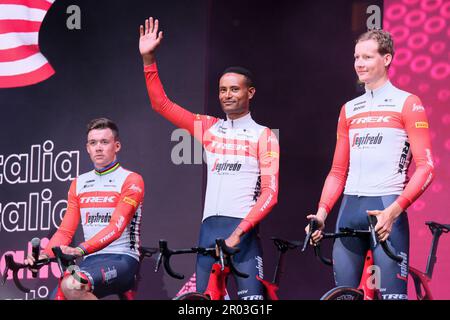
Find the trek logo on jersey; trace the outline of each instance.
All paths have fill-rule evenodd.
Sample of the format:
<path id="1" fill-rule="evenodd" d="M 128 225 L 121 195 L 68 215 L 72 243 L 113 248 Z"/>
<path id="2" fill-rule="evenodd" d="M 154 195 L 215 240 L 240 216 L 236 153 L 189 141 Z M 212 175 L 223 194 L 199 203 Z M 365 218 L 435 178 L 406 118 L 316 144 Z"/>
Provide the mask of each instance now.
<path id="1" fill-rule="evenodd" d="M 425 110 L 423 106 L 421 105 L 416 105 L 414 102 L 412 111 L 415 112 L 424 112 Z"/>
<path id="2" fill-rule="evenodd" d="M 353 119 L 351 122 L 351 124 L 356 124 L 375 123 L 388 123 L 390 120 L 391 116 L 368 116 L 366 117 L 362 117 Z"/>
<path id="3" fill-rule="evenodd" d="M 85 218 L 85 222 L 84 224 L 86 225 L 91 224 L 89 225 L 96 224 L 107 224 L 110 222 L 111 218 L 111 213 L 107 212 L 109 213 L 102 214 L 100 213 L 92 214 L 89 212 L 87 212 Z"/>
<path id="4" fill-rule="evenodd" d="M 428 122 L 421 121 L 419 122 L 415 122 L 415 127 L 418 128 L 429 128 L 429 126 Z"/>
<path id="5" fill-rule="evenodd" d="M 221 163 L 220 164 L 219 159 L 216 159 L 216 162 L 215 162 L 211 171 L 215 171 L 218 173 L 220 173 L 224 171 L 232 172 L 236 172 L 240 171 L 242 164 L 238 162 L 234 163 L 228 163 L 228 161 Z"/>
<path id="6" fill-rule="evenodd" d="M 218 149 L 222 149 L 236 151 L 242 151 L 240 150 L 247 151 L 248 153 L 249 147 L 248 145 L 244 145 L 229 143 L 225 143 L 214 141 L 212 143 L 212 147 L 213 149 L 217 148 Z"/>
<path id="7" fill-rule="evenodd" d="M 91 203 L 114 203 L 115 201 L 115 196 L 95 196 L 93 197 L 81 197 L 80 202 L 80 203 L 84 204 Z"/>
<path id="8" fill-rule="evenodd" d="M 379 133 L 375 136 L 368 133 L 366 134 L 368 135 L 362 136 L 360 137 L 359 133 L 356 133 L 353 138 L 352 147 L 356 146 L 360 147 L 364 145 L 368 145 L 381 144 L 381 143 L 383 139 L 383 134 Z"/>

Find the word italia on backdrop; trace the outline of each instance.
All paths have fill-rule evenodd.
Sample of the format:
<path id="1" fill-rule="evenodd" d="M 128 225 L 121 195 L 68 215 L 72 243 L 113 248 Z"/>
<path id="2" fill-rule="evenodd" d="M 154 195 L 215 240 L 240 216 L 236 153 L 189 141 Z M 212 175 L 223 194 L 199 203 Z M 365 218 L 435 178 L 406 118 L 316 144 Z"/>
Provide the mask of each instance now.
<path id="1" fill-rule="evenodd" d="M 0 155 L 0 184 L 21 184 L 30 183 L 51 182 L 55 179 L 59 181 L 64 181 L 73 180 L 79 173 L 79 156 L 80 152 L 78 150 L 68 151 L 62 151 L 58 153 L 54 153 L 54 141 L 48 140 L 41 145 L 31 145 L 29 153 L 14 154 L 6 155 Z"/>
<path id="2" fill-rule="evenodd" d="M 67 203 L 66 199 L 67 182 L 76 178 L 79 174 L 79 159 L 80 151 L 76 150 L 55 152 L 55 143 L 51 140 L 47 140 L 41 144 L 34 144 L 27 148 L 30 152 L 6 155 L 0 155 L 0 183 L 3 191 L 0 195 L 0 232 L 8 232 L 45 231 L 58 227 L 66 210 Z M 42 184 L 44 186 L 38 191 L 29 193 L 17 191 L 18 186 L 30 187 L 28 185 L 38 186 Z M 64 189 L 64 200 L 53 199 L 53 195 L 60 195 Z M 56 182 L 66 182 L 63 190 Z M 15 191 L 7 190 L 8 186 Z M 12 200 L 10 194 L 15 195 Z"/>

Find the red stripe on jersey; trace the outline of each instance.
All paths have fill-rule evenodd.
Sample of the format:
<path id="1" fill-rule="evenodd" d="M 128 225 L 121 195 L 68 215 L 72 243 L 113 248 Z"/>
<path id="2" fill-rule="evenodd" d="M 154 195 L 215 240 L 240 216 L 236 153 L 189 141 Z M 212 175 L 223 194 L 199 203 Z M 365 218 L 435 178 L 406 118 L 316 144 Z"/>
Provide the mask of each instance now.
<path id="1" fill-rule="evenodd" d="M 0 88 L 8 88 L 26 86 L 34 84 L 42 81 L 52 76 L 55 72 L 53 68 L 48 63 L 34 71 L 28 73 L 20 74 L 12 76 L 0 76 Z"/>
<path id="2" fill-rule="evenodd" d="M 39 52 L 39 46 L 37 45 L 25 45 L 16 48 L 3 50 L 0 50 L 0 62 L 9 62 L 27 58 Z"/>
<path id="3" fill-rule="evenodd" d="M 18 20 L 0 20 L 0 34 L 10 33 L 33 32 L 39 32 L 40 27 L 42 22 L 40 21 Z"/>
<path id="4" fill-rule="evenodd" d="M 47 11 L 49 10 L 52 4 L 52 3 L 49 2 L 44 0 L 2 0 L 1 3 L 3 5 L 20 5 L 25 6 L 31 9 L 39 9 Z"/>
<path id="5" fill-rule="evenodd" d="M 96 192 L 87 192 L 83 193 L 78 196 L 79 200 L 79 204 L 80 208 L 115 208 L 119 199 L 120 194 L 116 192 L 103 192 L 100 191 Z"/>
<path id="6" fill-rule="evenodd" d="M 347 125 L 349 129 L 368 128 L 392 128 L 405 129 L 401 117 L 401 113 L 397 112 L 387 111 L 373 111 L 371 112 L 366 112 L 360 113 L 348 119 L 347 120 Z"/>

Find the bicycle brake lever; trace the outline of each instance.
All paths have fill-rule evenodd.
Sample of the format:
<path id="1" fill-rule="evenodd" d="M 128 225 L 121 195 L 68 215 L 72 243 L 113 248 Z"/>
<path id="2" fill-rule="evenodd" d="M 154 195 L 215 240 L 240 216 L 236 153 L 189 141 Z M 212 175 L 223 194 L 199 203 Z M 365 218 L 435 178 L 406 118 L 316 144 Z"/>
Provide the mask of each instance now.
<path id="1" fill-rule="evenodd" d="M 368 215 L 369 229 L 371 234 L 372 240 L 375 246 L 379 243 L 378 238 L 375 231 L 375 227 L 377 223 L 377 220 L 376 216 L 374 216 Z"/>
<path id="2" fill-rule="evenodd" d="M 164 253 L 160 252 L 157 259 L 154 271 L 155 273 L 159 271 L 162 261 L 163 254 Z"/>
<path id="3" fill-rule="evenodd" d="M 311 239 L 312 234 L 317 230 L 317 220 L 313 219 L 311 219 L 309 225 L 309 230 L 305 237 L 305 238 L 301 252 L 304 252 L 306 249 Z"/>

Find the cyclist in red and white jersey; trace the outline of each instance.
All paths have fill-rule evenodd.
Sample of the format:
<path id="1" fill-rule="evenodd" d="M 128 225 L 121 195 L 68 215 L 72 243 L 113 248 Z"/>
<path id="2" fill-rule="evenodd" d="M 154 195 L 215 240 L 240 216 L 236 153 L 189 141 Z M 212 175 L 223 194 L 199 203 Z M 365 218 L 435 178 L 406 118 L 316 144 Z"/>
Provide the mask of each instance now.
<path id="1" fill-rule="evenodd" d="M 252 119 L 249 109 L 249 104 L 255 93 L 250 72 L 242 67 L 227 68 L 219 80 L 219 99 L 226 116 L 226 120 L 204 115 L 193 114 L 173 102 L 166 96 L 158 74 L 155 56 L 155 51 L 162 39 L 162 32 L 158 32 L 158 21 L 152 18 L 145 20 L 145 26 L 140 26 L 140 51 L 143 58 L 146 82 L 152 108 L 177 126 L 185 129 L 202 143 L 206 153 L 208 172 L 208 178 L 202 224 L 199 239 L 199 246 L 210 247 L 214 245 L 215 238 L 222 237 L 228 246 L 240 248 L 240 252 L 234 257 L 235 266 L 240 270 L 250 275 L 248 279 L 236 278 L 239 299 L 263 299 L 263 286 L 256 276 L 263 278 L 262 251 L 258 235 L 258 225 L 271 210 L 277 201 L 279 148 L 277 139 L 269 128 L 259 125 Z M 209 275 L 214 259 L 200 254 L 197 259 L 196 278 L 197 291 L 203 292 L 206 288 Z"/>
<path id="2" fill-rule="evenodd" d="M 381 270 L 381 294 L 384 299 L 406 299 L 409 244 L 409 229 L 406 210 L 424 191 L 429 185 L 434 177 L 432 153 L 429 132 L 429 125 L 424 106 L 418 97 L 395 87 L 389 80 L 388 70 L 394 55 L 393 42 L 389 33 L 381 30 L 371 30 L 361 35 L 355 44 L 354 66 L 360 82 L 364 83 L 366 92 L 362 95 L 348 102 L 342 107 L 338 122 L 336 147 L 331 170 L 324 184 L 317 213 L 307 217 L 317 219 L 322 230 L 327 216 L 342 193 L 344 193 L 336 226 L 336 231 L 341 227 L 363 229 L 368 227 L 367 214 L 376 216 L 378 220 L 376 231 L 381 241 L 387 241 L 404 259 L 400 265 L 388 258 L 380 247 L 358 238 L 336 240 L 333 250 L 334 269 L 336 285 L 357 287 L 361 277 L 365 254 L 370 247 L 373 251 L 375 263 Z M 411 158 L 415 160 L 416 168 L 410 180 L 407 175 Z M 318 241 L 322 236 L 322 231 L 316 231 L 313 235 L 313 240 Z"/>
<path id="3" fill-rule="evenodd" d="M 63 253 L 79 256 L 87 256 L 80 264 L 77 276 L 88 280 L 87 285 L 82 285 L 71 275 L 65 275 L 60 287 L 66 299 L 75 299 L 79 300 L 100 298 L 112 294 L 119 294 L 125 292 L 133 287 L 139 263 L 140 229 L 142 206 L 144 195 L 144 181 L 140 175 L 122 168 L 117 159 L 117 154 L 121 148 L 118 126 L 110 120 L 105 118 L 93 119 L 88 125 L 87 136 L 87 150 L 95 169 L 79 176 L 72 182 L 68 195 L 68 205 L 61 224 L 41 254 L 41 258 L 54 256 L 51 247 L 60 246 Z M 85 240 L 74 248 L 69 246 L 80 222 L 82 226 Z M 27 259 L 28 263 L 32 265 L 34 260 L 30 254 Z"/>

